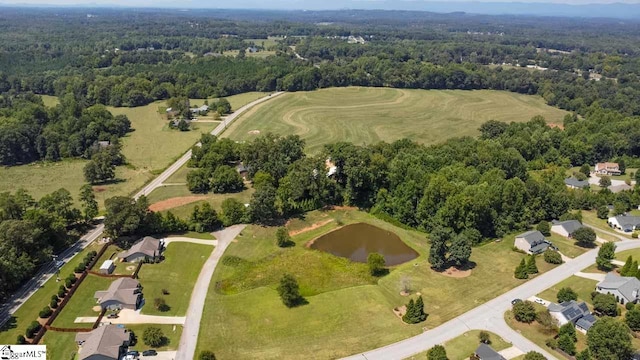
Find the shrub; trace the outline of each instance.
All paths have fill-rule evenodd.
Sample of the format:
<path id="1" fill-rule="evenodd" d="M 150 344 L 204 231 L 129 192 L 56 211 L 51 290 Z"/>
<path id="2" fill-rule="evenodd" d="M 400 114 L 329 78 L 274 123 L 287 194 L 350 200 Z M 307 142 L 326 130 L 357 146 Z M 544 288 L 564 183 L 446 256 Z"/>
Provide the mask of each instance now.
<path id="1" fill-rule="evenodd" d="M 18 335 L 16 340 L 16 344 L 21 345 L 26 344 L 26 340 L 24 336 L 22 335 Z"/>
<path id="2" fill-rule="evenodd" d="M 154 304 L 155 308 L 162 312 L 166 312 L 166 311 L 170 310 L 170 307 L 167 305 L 165 300 L 163 299 L 165 298 L 155 298 L 154 300 Z"/>
<path id="3" fill-rule="evenodd" d="M 277 246 L 282 248 L 290 246 L 292 243 L 288 230 L 284 227 L 279 227 L 276 232 L 276 240 Z"/>
<path id="4" fill-rule="evenodd" d="M 216 360 L 215 354 L 213 352 L 209 351 L 202 351 L 199 355 L 198 359 L 201 360 Z"/>
<path id="5" fill-rule="evenodd" d="M 61 286 L 61 287 L 58 291 L 57 296 L 60 298 L 64 298 L 64 297 L 66 294 L 66 288 L 63 287 L 65 286 Z"/>
<path id="6" fill-rule="evenodd" d="M 427 351 L 427 359 L 430 360 L 448 360 L 448 359 L 445 348 L 441 345 L 436 345 Z"/>
<path id="7" fill-rule="evenodd" d="M 39 313 L 39 317 L 45 319 L 45 318 L 49 318 L 53 312 L 51 308 L 47 306 L 48 307 L 44 307 Z"/>
<path id="8" fill-rule="evenodd" d="M 144 330 L 143 335 L 143 342 L 147 345 L 151 347 L 159 347 L 163 346 L 166 342 L 166 338 L 160 328 L 154 327 L 149 327 Z"/>
<path id="9" fill-rule="evenodd" d="M 57 300 L 51 300 L 50 305 L 50 306 L 52 309 L 56 309 L 58 307 L 58 303 Z"/>
<path id="10" fill-rule="evenodd" d="M 578 296 L 576 292 L 574 291 L 569 287 L 564 287 L 559 290 L 557 295 L 557 299 L 559 303 L 572 300 L 577 300 Z"/>
<path id="11" fill-rule="evenodd" d="M 636 239 L 638 238 L 640 233 L 638 231 L 634 231 L 631 236 L 632 236 L 632 238 Z"/>
<path id="12" fill-rule="evenodd" d="M 563 263 L 561 255 L 557 252 L 553 250 L 549 249 L 544 252 L 543 258 L 544 256 L 544 261 L 551 264 L 561 264 Z"/>
<path id="13" fill-rule="evenodd" d="M 546 221 L 542 220 L 536 227 L 536 230 L 540 231 L 544 236 L 549 236 L 551 235 L 550 228 L 550 224 Z"/>
<path id="14" fill-rule="evenodd" d="M 524 360 L 546 360 L 546 359 L 543 355 L 539 353 L 534 351 L 529 351 L 531 352 L 526 353 L 524 357 Z"/>
<path id="15" fill-rule="evenodd" d="M 170 294 L 169 290 L 168 290 L 165 288 L 164 287 L 161 291 L 163 295 L 168 295 Z"/>
<path id="16" fill-rule="evenodd" d="M 286 306 L 290 308 L 303 304 L 305 300 L 302 296 L 299 291 L 299 286 L 296 279 L 292 275 L 284 274 L 280 281 L 280 284 L 277 289 L 282 301 Z"/>
<path id="17" fill-rule="evenodd" d="M 529 301 L 522 301 L 524 302 L 519 302 L 513 305 L 512 311 L 513 311 L 515 319 L 520 322 L 529 323 L 533 322 L 535 320 L 536 314 L 535 308 L 533 304 Z"/>
<path id="18" fill-rule="evenodd" d="M 627 302 L 625 305 L 625 309 L 628 311 L 629 311 L 635 308 L 635 304 L 631 302 Z"/>
<path id="19" fill-rule="evenodd" d="M 73 283 L 70 279 L 66 278 L 68 279 L 65 279 L 65 286 L 68 290 L 69 289 L 72 287 Z"/>
<path id="20" fill-rule="evenodd" d="M 32 321 L 30 325 L 27 328 L 25 334 L 27 338 L 33 338 L 36 333 L 40 330 L 41 326 L 39 322 L 37 321 Z"/>
<path id="21" fill-rule="evenodd" d="M 57 295 L 52 295 L 51 300 L 52 301 L 56 301 L 57 303 L 58 299 Z"/>
<path id="22" fill-rule="evenodd" d="M 491 344 L 490 335 L 488 332 L 484 331 L 480 331 L 479 336 L 479 340 L 481 343 L 490 344 Z"/>
<path id="23" fill-rule="evenodd" d="M 556 340 L 557 339 L 550 338 L 552 339 L 548 339 L 545 344 L 550 348 L 555 350 L 556 349 L 558 348 L 558 344 Z"/>
<path id="24" fill-rule="evenodd" d="M 367 262 L 371 276 L 376 276 L 383 275 L 385 271 L 385 261 L 383 256 L 378 253 L 374 252 L 369 254 L 367 258 Z"/>

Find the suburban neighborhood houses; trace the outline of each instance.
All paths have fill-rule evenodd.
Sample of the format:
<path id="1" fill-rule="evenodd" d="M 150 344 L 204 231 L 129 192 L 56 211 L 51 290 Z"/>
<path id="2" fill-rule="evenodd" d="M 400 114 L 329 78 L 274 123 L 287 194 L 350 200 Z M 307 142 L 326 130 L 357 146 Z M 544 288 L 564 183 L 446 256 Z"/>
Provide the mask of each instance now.
<path id="1" fill-rule="evenodd" d="M 583 227 L 582 223 L 577 220 L 573 220 L 561 221 L 554 220 L 552 222 L 551 231 L 561 236 L 571 238 L 573 233 L 578 229 Z"/>
<path id="2" fill-rule="evenodd" d="M 475 351 L 475 356 L 476 356 L 478 360 L 506 360 L 505 357 L 504 357 L 494 350 L 491 346 L 484 343 L 481 343 Z"/>
<path id="3" fill-rule="evenodd" d="M 130 343 L 132 334 L 123 327 L 114 325 L 103 325 L 90 332 L 85 332 L 77 333 L 75 340 L 80 348 L 78 356 L 79 360 L 121 360 L 127 352 L 127 347 Z"/>
<path id="4" fill-rule="evenodd" d="M 94 296 L 102 308 L 108 310 L 115 310 L 128 309 L 135 310 L 139 308 L 143 300 L 140 283 L 136 280 L 128 278 L 121 278 L 112 282 L 108 290 L 96 292 Z"/>
<path id="5" fill-rule="evenodd" d="M 617 230 L 625 232 L 632 232 L 640 228 L 640 216 L 619 215 L 612 217 L 608 218 L 608 222 L 609 226 Z"/>
<path id="6" fill-rule="evenodd" d="M 586 333 L 597 320 L 591 313 L 586 303 L 582 302 L 579 303 L 574 300 L 569 301 L 558 304 L 553 303 L 549 305 L 548 309 L 550 313 L 558 322 L 560 326 L 571 323 L 576 327 L 576 329 L 586 334 Z"/>
<path id="7" fill-rule="evenodd" d="M 640 281 L 635 277 L 623 277 L 611 272 L 606 274 L 604 280 L 598 283 L 595 290 L 600 293 L 614 295 L 618 302 L 623 305 L 629 303 L 637 303 L 640 298 Z"/>
<path id="8" fill-rule="evenodd" d="M 518 249 L 528 254 L 540 254 L 549 248 L 552 244 L 546 240 L 544 236 L 541 232 L 537 230 L 533 230 L 520 234 L 515 237 L 515 241 L 514 246 Z"/>
<path id="9" fill-rule="evenodd" d="M 125 262 L 154 261 L 159 258 L 164 244 L 158 239 L 148 236 L 147 236 L 142 239 L 131 246 L 131 248 L 118 254 L 118 258 Z"/>

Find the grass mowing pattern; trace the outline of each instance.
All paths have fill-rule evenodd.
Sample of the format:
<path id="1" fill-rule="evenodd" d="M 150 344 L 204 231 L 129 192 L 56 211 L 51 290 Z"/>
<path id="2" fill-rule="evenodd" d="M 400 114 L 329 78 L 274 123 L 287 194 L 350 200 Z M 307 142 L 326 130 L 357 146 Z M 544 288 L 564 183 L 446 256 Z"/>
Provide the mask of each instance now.
<path id="1" fill-rule="evenodd" d="M 347 141 L 360 145 L 408 138 L 424 144 L 435 144 L 452 137 L 479 135 L 478 128 L 483 122 L 491 119 L 507 122 L 521 122 L 530 120 L 533 116 L 542 115 L 550 122 L 560 123 L 567 112 L 546 105 L 542 98 L 506 92 L 483 90 L 473 91 L 451 90 L 403 90 L 399 89 L 350 87 L 326 89 L 310 92 L 289 93 L 254 108 L 231 125 L 227 133 L 228 137 L 237 140 L 250 140 L 256 137 L 251 131 L 258 130 L 262 133 L 271 132 L 282 135 L 297 134 L 307 141 L 307 150 L 312 153 L 318 152 L 324 144 L 340 141 Z"/>

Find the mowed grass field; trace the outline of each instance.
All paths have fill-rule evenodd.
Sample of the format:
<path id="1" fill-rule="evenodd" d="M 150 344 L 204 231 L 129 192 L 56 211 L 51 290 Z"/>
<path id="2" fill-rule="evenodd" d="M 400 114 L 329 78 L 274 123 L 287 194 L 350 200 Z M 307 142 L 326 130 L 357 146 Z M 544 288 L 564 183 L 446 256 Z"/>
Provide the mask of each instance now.
<path id="1" fill-rule="evenodd" d="M 100 206 L 110 197 L 131 195 L 154 177 L 197 142 L 202 133 L 210 132 L 217 124 L 213 123 L 199 123 L 193 131 L 183 132 L 169 129 L 166 121 L 158 111 L 160 107 L 164 106 L 164 102 L 156 102 L 148 105 L 134 108 L 108 108 L 114 115 L 123 114 L 128 116 L 135 130 L 122 139 L 124 154 L 131 165 L 118 167 L 116 171 L 117 183 L 93 187 Z M 16 190 L 21 187 L 26 189 L 36 199 L 63 187 L 70 191 L 77 203 L 80 187 L 85 183 L 83 169 L 87 160 L 71 159 L 53 163 L 41 162 L 20 166 L 0 168 L 0 192 Z M 234 95 L 227 98 L 234 109 L 238 108 L 264 95 L 258 92 Z M 51 107 L 57 104 L 57 97 L 43 96 L 44 103 Z"/>
<path id="2" fill-rule="evenodd" d="M 427 260 L 429 247 L 426 234 L 399 228 L 360 211 L 351 210 L 311 211 L 302 219 L 292 220 L 286 227 L 292 232 L 307 229 L 313 224 L 324 225 L 293 236 L 294 247 L 282 249 L 275 245 L 275 228 L 250 226 L 230 245 L 215 271 L 205 304 L 197 350 L 213 349 L 220 358 L 247 359 L 295 359 L 303 357 L 313 359 L 337 358 L 385 345 L 420 333 L 424 327 L 432 328 L 465 312 L 524 282 L 514 278 L 513 271 L 524 255 L 511 251 L 514 235 L 506 237 L 500 242 L 493 242 L 474 248 L 471 260 L 477 264 L 468 277 L 454 278 L 432 271 Z M 390 274 L 379 279 L 369 277 L 366 264 L 353 263 L 319 251 L 307 249 L 305 243 L 342 225 L 358 222 L 365 222 L 393 232 L 420 254 L 418 258 L 393 268 Z M 425 310 L 429 315 L 425 323 L 407 326 L 391 310 L 407 303 L 410 299 L 400 294 L 405 285 L 411 290 L 413 299 L 419 291 L 424 298 Z M 295 275 L 309 304 L 288 310 L 281 302 L 276 290 L 280 277 L 286 272 Z M 537 265 L 542 273 L 553 267 L 539 260 Z"/>
<path id="3" fill-rule="evenodd" d="M 453 360 L 465 360 L 470 358 L 470 355 L 474 354 L 480 343 L 479 338 L 480 330 L 471 330 L 447 342 L 443 345 L 445 349 L 448 359 Z M 511 344 L 503 339 L 498 335 L 490 332 L 486 332 L 490 335 L 491 346 L 494 350 L 499 351 L 506 349 L 512 346 Z M 425 360 L 428 351 L 426 351 L 405 359 L 408 360 Z"/>
<path id="4" fill-rule="evenodd" d="M 360 145 L 408 138 L 424 144 L 435 144 L 452 137 L 478 135 L 478 127 L 487 120 L 495 120 L 507 122 L 521 122 L 530 120 L 533 116 L 541 115 L 550 123 L 561 123 L 567 112 L 546 105 L 541 97 L 522 95 L 508 92 L 483 90 L 473 91 L 451 90 L 407 90 L 384 88 L 349 87 L 325 89 L 311 92 L 289 93 L 251 109 L 229 128 L 227 136 L 235 140 L 250 140 L 256 137 L 256 130 L 261 133 L 272 132 L 279 135 L 298 134 L 307 141 L 307 150 L 312 153 L 318 152 L 324 144 L 339 141 L 348 141 Z"/>

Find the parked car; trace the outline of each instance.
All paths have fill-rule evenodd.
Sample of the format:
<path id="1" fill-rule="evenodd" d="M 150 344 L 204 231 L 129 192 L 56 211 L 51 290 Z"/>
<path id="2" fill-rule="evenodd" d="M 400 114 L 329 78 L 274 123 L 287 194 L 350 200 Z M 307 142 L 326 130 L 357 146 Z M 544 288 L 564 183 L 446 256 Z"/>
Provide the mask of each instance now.
<path id="1" fill-rule="evenodd" d="M 55 264 L 56 268 L 60 268 L 66 263 L 63 261 L 59 261 L 61 260 L 55 262 Z"/>
<path id="2" fill-rule="evenodd" d="M 118 318 L 118 314 L 116 313 L 109 313 L 111 314 L 107 315 L 107 318 L 112 319 Z"/>
<path id="3" fill-rule="evenodd" d="M 143 351 L 142 355 L 145 356 L 155 356 L 157 355 L 157 351 L 152 349 L 148 350 Z"/>
<path id="4" fill-rule="evenodd" d="M 139 351 L 133 350 L 127 352 L 127 356 L 132 356 L 136 358 L 139 357 L 140 354 Z"/>
<path id="5" fill-rule="evenodd" d="M 546 305 L 545 301 L 539 298 L 537 298 L 536 297 L 535 302 L 542 305 Z"/>
<path id="6" fill-rule="evenodd" d="M 511 302 L 512 305 L 514 305 L 520 302 L 522 302 L 522 300 L 517 298 L 515 300 L 514 298 Z"/>

